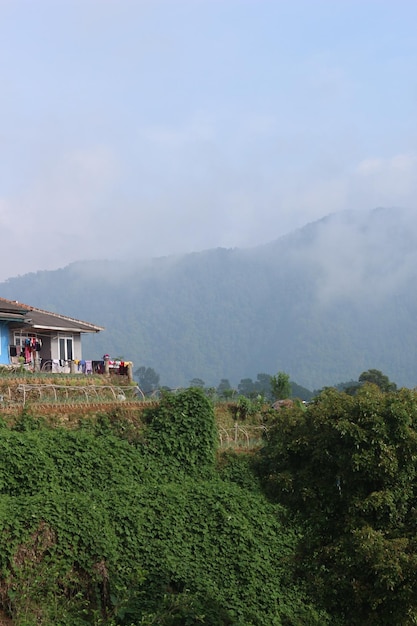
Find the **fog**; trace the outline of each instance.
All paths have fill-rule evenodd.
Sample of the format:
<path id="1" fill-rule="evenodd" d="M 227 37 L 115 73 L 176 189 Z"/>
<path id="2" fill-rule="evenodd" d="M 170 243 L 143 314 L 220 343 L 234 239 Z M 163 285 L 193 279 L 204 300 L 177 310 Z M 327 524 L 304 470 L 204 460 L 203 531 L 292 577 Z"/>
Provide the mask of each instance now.
<path id="1" fill-rule="evenodd" d="M 0 76 L 2 88 L 0 103 L 0 230 L 2 237 L 0 280 L 33 271 L 59 268 L 75 261 L 143 258 L 175 255 L 216 247 L 248 247 L 268 242 L 331 213 L 368 210 L 378 206 L 406 208 L 411 221 L 416 219 L 417 175 L 417 134 L 415 121 L 417 46 L 415 31 L 417 5 L 409 2 L 328 1 L 212 0 L 113 0 L 15 0 L 0 2 Z M 343 284 L 361 295 L 371 274 L 382 293 L 389 281 L 376 279 L 382 258 L 374 269 L 362 265 L 364 240 L 358 234 L 354 250 L 342 248 L 348 223 L 341 219 L 339 230 L 323 240 L 317 260 L 323 267 L 323 302 Z M 387 244 L 385 262 L 390 264 L 389 280 L 395 281 L 413 267 L 413 250 L 396 265 L 396 252 Z"/>

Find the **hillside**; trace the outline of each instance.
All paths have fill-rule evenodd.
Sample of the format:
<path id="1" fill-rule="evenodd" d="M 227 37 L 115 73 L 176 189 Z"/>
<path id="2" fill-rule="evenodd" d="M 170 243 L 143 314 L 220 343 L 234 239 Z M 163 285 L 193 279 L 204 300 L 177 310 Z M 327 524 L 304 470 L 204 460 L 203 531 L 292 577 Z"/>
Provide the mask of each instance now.
<path id="1" fill-rule="evenodd" d="M 410 213 L 396 209 L 376 209 L 368 212 L 345 212 L 329 216 L 265 245 L 249 249 L 214 249 L 182 256 L 132 262 L 111 261 L 79 262 L 58 270 L 37 272 L 12 278 L 0 284 L 0 295 L 106 326 L 106 331 L 95 337 L 85 337 L 85 352 L 95 359 L 106 353 L 131 359 L 135 364 L 153 367 L 160 375 L 161 385 L 186 386 L 193 377 L 201 377 L 207 385 L 217 385 L 222 378 L 228 378 L 234 386 L 243 378 L 285 370 L 297 384 L 313 389 L 354 378 L 368 368 L 380 369 L 399 385 L 415 387 L 417 378 L 417 357 L 413 341 L 417 307 L 415 291 L 417 228 Z"/>

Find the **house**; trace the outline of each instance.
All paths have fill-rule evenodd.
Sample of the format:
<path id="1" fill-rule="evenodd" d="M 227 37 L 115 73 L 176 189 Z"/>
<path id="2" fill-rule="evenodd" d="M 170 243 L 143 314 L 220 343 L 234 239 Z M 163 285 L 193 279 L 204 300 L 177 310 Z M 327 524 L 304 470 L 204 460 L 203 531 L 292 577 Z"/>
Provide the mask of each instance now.
<path id="1" fill-rule="evenodd" d="M 0 298 L 0 365 L 26 364 L 30 368 L 37 370 L 42 369 L 67 372 L 74 368 L 74 364 L 82 360 L 81 334 L 86 333 L 96 333 L 102 331 L 103 327 L 55 313 L 50 312 L 17 302 Z"/>

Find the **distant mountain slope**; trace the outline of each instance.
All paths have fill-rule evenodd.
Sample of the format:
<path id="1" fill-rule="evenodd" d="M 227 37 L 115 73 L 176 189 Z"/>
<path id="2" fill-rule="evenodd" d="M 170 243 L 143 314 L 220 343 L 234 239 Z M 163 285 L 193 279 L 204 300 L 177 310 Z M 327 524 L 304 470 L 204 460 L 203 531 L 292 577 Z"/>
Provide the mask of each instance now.
<path id="1" fill-rule="evenodd" d="M 28 274 L 0 283 L 0 295 L 106 326 L 106 331 L 95 337 L 85 337 L 85 352 L 94 358 L 106 353 L 134 360 L 135 364 L 153 367 L 161 376 L 161 383 L 171 386 L 187 385 L 192 378 L 200 377 L 209 385 L 217 385 L 221 378 L 227 378 L 235 385 L 243 378 L 285 370 L 295 382 L 312 389 L 356 378 L 363 370 L 373 367 L 381 370 L 398 384 L 413 387 L 417 384 L 417 353 L 415 347 L 417 312 L 416 284 L 417 226 L 413 214 L 397 209 L 376 209 L 368 212 L 346 212 L 328 216 L 269 244 L 249 249 L 214 249 L 182 256 L 132 263 L 105 261 L 74 263 L 63 269 Z"/>

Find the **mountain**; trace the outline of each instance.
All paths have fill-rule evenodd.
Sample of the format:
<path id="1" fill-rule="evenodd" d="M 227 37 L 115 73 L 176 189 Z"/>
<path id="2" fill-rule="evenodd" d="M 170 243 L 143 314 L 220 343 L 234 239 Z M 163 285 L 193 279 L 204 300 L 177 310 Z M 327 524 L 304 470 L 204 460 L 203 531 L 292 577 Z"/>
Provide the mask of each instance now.
<path id="1" fill-rule="evenodd" d="M 417 223 L 412 213 L 404 210 L 379 208 L 371 211 L 348 211 L 327 216 L 269 244 L 246 249 L 213 249 L 187 255 L 132 262 L 111 261 L 77 262 L 59 270 L 35 272 L 0 282 L 0 296 L 103 325 L 107 331 L 84 339 L 84 354 L 96 359 L 106 353 L 134 361 L 136 367 L 143 365 L 154 368 L 160 375 L 161 384 L 175 387 L 187 385 L 197 376 L 215 387 L 223 377 L 235 385 L 243 378 L 285 370 L 296 383 L 312 389 L 357 378 L 362 371 L 371 368 L 380 369 L 399 385 L 414 387 L 417 383 L 417 354 L 414 343 L 417 314 L 416 280 L 417 268 Z"/>

